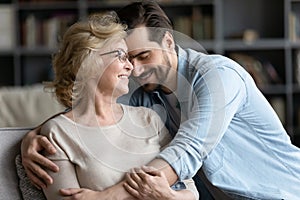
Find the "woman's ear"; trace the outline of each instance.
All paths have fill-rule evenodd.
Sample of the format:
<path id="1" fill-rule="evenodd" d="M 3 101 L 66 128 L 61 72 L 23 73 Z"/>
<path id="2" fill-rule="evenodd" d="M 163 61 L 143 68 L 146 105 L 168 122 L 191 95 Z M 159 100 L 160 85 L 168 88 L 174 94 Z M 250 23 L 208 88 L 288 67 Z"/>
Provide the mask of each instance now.
<path id="1" fill-rule="evenodd" d="M 169 50 L 173 50 L 175 48 L 175 44 L 172 34 L 169 32 L 167 30 L 164 36 L 162 41 L 163 47 Z"/>

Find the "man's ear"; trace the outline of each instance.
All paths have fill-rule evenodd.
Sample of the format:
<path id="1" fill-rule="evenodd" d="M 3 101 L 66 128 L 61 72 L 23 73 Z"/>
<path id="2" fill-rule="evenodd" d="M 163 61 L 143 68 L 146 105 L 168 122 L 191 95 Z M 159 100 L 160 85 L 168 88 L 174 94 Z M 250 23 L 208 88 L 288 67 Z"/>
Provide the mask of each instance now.
<path id="1" fill-rule="evenodd" d="M 167 30 L 164 36 L 162 41 L 163 47 L 169 50 L 173 50 L 175 48 L 175 44 L 172 34 L 168 31 Z"/>

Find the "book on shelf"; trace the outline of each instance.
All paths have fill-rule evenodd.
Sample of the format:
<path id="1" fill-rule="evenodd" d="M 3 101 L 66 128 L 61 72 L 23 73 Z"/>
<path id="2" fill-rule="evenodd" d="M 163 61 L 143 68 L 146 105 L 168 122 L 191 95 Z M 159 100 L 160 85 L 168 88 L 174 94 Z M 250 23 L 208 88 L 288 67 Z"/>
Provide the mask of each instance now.
<path id="1" fill-rule="evenodd" d="M 184 34 L 196 40 L 203 40 L 212 39 L 213 37 L 214 32 L 213 27 L 213 18 L 211 15 L 207 14 L 203 14 L 201 8 L 195 8 L 197 7 L 193 8 L 192 15 L 181 15 L 173 18 L 174 26 L 174 30 L 175 30 Z"/>
<path id="2" fill-rule="evenodd" d="M 14 11 L 12 6 L 8 4 L 0 4 L 0 34 L 1 32 L 0 41 L 0 49 L 11 50 L 14 48 L 15 44 L 15 28 L 14 30 L 15 18 Z"/>
<path id="3" fill-rule="evenodd" d="M 295 77 L 294 77 L 297 84 L 300 85 L 300 50 L 296 50 L 294 56 L 294 70 L 295 74 L 294 72 Z"/>
<path id="4" fill-rule="evenodd" d="M 44 44 L 48 47 L 53 48 L 57 47 L 58 42 L 60 41 L 64 33 L 70 25 L 74 22 L 75 18 L 75 16 L 71 14 L 57 14 L 52 17 L 44 21 L 44 32 L 45 30 L 44 37 Z"/>
<path id="5" fill-rule="evenodd" d="M 299 18 L 300 16 L 296 12 L 290 11 L 289 16 L 289 37 L 291 41 L 295 41 L 299 40 L 300 36 L 300 26 L 299 22 L 300 24 Z"/>
<path id="6" fill-rule="evenodd" d="M 57 35 L 59 31 L 59 19 L 55 17 L 45 20 L 45 22 L 43 24 L 43 30 L 45 31 L 44 36 L 44 42 L 45 46 L 49 47 L 50 48 L 55 48 L 57 45 Z"/>
<path id="7" fill-rule="evenodd" d="M 275 68 L 271 63 L 271 62 L 265 59 L 263 59 L 250 55 L 243 53 L 230 53 L 228 56 L 234 60 L 247 70 L 248 72 L 252 77 L 259 88 L 263 88 L 264 87 L 271 84 L 278 84 L 282 83 L 282 81 Z"/>
<path id="8" fill-rule="evenodd" d="M 29 14 L 31 15 L 27 16 L 22 26 L 23 34 L 24 38 L 23 36 L 24 45 L 29 48 L 33 48 L 33 47 L 37 46 L 38 41 L 37 40 L 37 27 L 38 27 L 37 23 L 38 23 L 36 18 L 33 14 Z"/>
<path id="9" fill-rule="evenodd" d="M 174 23 L 174 30 L 175 30 L 186 35 L 190 37 L 192 37 L 192 20 L 191 16 L 179 15 L 181 16 L 174 17 L 173 21 Z"/>
<path id="10" fill-rule="evenodd" d="M 202 39 L 212 39 L 213 37 L 213 17 L 210 15 L 204 15 L 203 18 L 203 22 L 204 38 Z"/>
<path id="11" fill-rule="evenodd" d="M 200 40 L 205 38 L 204 36 L 204 32 L 203 17 L 202 12 L 199 8 L 195 8 L 194 6 L 193 10 L 192 23 L 192 34 L 194 39 L 196 40 Z"/>
<path id="12" fill-rule="evenodd" d="M 41 19 L 37 16 L 33 14 L 28 15 L 22 24 L 22 32 L 23 44 L 25 47 L 32 48 L 39 46 L 44 46 L 50 48 L 56 48 L 59 41 L 63 34 L 69 26 L 73 23 L 75 19 L 75 15 L 71 14 L 57 13 L 53 13 L 49 18 Z"/>
<path id="13" fill-rule="evenodd" d="M 199 40 L 212 39 L 213 37 L 214 31 L 213 26 L 214 28 L 213 17 L 209 14 L 205 14 L 203 13 L 201 8 L 194 7 L 193 9 L 192 20 L 192 36 L 195 40 Z"/>

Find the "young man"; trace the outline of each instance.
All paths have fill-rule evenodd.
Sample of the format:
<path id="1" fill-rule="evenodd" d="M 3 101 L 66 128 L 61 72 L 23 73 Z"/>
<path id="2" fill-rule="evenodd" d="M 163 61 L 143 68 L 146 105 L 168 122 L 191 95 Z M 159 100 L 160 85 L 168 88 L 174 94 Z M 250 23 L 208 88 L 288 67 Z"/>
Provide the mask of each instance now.
<path id="1" fill-rule="evenodd" d="M 223 191 L 228 195 L 236 199 L 297 199 L 300 182 L 300 149 L 292 145 L 289 137 L 276 114 L 265 98 L 257 88 L 252 78 L 243 68 L 233 61 L 220 55 L 207 55 L 188 49 L 183 49 L 174 43 L 171 22 L 155 2 L 144 1 L 127 6 L 118 13 L 121 21 L 127 23 L 130 28 L 136 28 L 130 32 L 126 41 L 128 46 L 131 61 L 134 66 L 133 77 L 143 87 L 136 90 L 132 95 L 129 103 L 135 106 L 146 106 L 158 111 L 174 138 L 170 145 L 150 164 L 157 168 L 164 166 L 161 170 L 171 185 L 178 179 L 184 179 L 194 176 L 201 167 L 209 182 Z M 33 173 L 36 173 L 47 181 L 48 176 L 35 163 L 44 162 L 44 166 L 56 169 L 53 165 L 41 157 L 37 152 L 49 143 L 43 138 L 39 140 L 36 131 L 28 134 L 23 143 L 23 163 L 33 181 L 37 184 L 41 183 Z M 149 175 L 144 168 L 137 173 L 129 174 L 126 189 L 134 196 L 141 199 L 147 197 L 141 190 L 148 188 L 159 193 L 157 186 L 158 182 L 152 174 L 159 175 L 158 171 Z"/>

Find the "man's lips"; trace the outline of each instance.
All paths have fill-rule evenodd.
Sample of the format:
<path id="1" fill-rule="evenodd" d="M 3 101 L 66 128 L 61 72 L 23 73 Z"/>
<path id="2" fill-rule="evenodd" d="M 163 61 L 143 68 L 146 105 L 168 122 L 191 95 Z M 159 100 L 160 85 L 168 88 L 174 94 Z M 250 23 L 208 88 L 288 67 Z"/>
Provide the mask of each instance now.
<path id="1" fill-rule="evenodd" d="M 144 82 L 145 81 L 151 77 L 154 71 L 152 70 L 147 72 L 146 72 L 137 77 L 133 77 L 136 79 L 140 81 L 140 82 Z"/>

